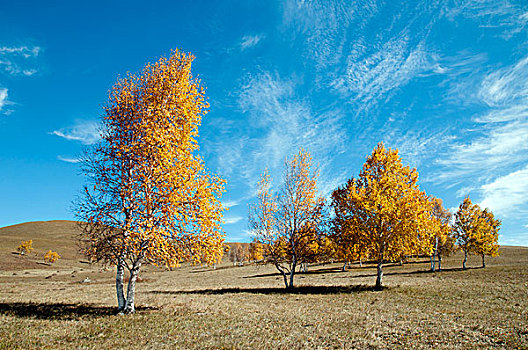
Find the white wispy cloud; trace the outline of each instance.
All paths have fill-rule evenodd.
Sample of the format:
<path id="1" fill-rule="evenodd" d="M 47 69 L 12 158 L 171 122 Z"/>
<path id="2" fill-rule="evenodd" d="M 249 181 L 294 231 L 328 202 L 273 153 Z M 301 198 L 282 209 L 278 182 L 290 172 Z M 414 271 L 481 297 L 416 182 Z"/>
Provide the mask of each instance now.
<path id="1" fill-rule="evenodd" d="M 518 99 L 525 100 L 528 98 L 528 57 L 525 57 L 512 66 L 504 69 L 500 69 L 491 73 L 482 81 L 479 96 L 482 101 L 492 107 L 498 107 L 520 100 Z"/>
<path id="2" fill-rule="evenodd" d="M 222 206 L 225 208 L 229 208 L 237 206 L 241 203 L 241 200 L 222 200 Z"/>
<path id="3" fill-rule="evenodd" d="M 317 70 L 329 74 L 328 68 L 332 66 L 339 66 L 346 55 L 346 43 L 350 30 L 363 30 L 372 18 L 377 15 L 379 9 L 376 1 L 345 2 L 328 0 L 320 1 L 287 0 L 283 4 L 283 30 L 286 35 L 291 36 L 295 39 L 302 37 L 305 41 L 305 56 L 315 63 Z M 362 39 L 359 35 L 354 35 L 354 39 L 358 41 Z"/>
<path id="4" fill-rule="evenodd" d="M 21 75 L 30 76 L 38 72 L 35 66 L 35 60 L 42 49 L 38 46 L 24 46 L 12 47 L 4 46 L 0 48 L 0 69 L 9 74 L 10 75 Z"/>
<path id="5" fill-rule="evenodd" d="M 520 246 L 524 246 L 524 247 L 528 246 L 527 239 L 527 234 L 526 232 L 522 233 L 513 233 L 509 232 L 508 235 L 505 235 L 499 234 L 499 243 L 502 245 Z"/>
<path id="6" fill-rule="evenodd" d="M 528 17 L 526 9 L 522 2 L 514 2 L 506 0 L 501 1 L 489 0 L 459 0 L 446 6 L 443 12 L 449 19 L 456 21 L 458 15 L 475 20 L 481 28 L 492 28 L 500 30 L 500 36 L 505 39 L 509 39 L 516 34 L 522 32 L 528 23 Z"/>
<path id="7" fill-rule="evenodd" d="M 444 172 L 438 177 L 445 180 L 475 176 L 489 183 L 493 175 L 504 176 L 504 169 L 525 164 L 528 160 L 528 56 L 512 65 L 490 72 L 482 78 L 475 96 L 475 103 L 479 101 L 489 107 L 486 112 L 472 119 L 476 124 L 475 130 L 469 130 L 452 145 L 446 158 L 442 158 L 437 162 L 449 168 L 450 172 Z"/>
<path id="8" fill-rule="evenodd" d="M 267 166 L 272 174 L 281 171 L 284 159 L 293 155 L 302 147 L 311 152 L 315 162 L 324 168 L 326 161 L 324 156 L 343 150 L 344 130 L 341 125 L 340 116 L 337 111 L 317 113 L 313 113 L 309 102 L 299 97 L 296 92 L 297 85 L 294 79 L 282 79 L 279 75 L 268 72 L 263 72 L 255 76 L 250 76 L 241 91 L 239 99 L 240 108 L 249 115 L 251 123 L 258 132 L 250 145 L 251 157 L 247 157 L 248 152 L 242 152 L 247 158 L 243 161 L 247 177 L 251 182 L 255 182 L 260 172 Z"/>
<path id="9" fill-rule="evenodd" d="M 436 56 L 427 51 L 423 42 L 416 45 L 411 44 L 408 36 L 404 34 L 388 41 L 377 51 L 360 59 L 350 55 L 348 60 L 346 73 L 336 79 L 333 83 L 333 87 L 343 95 L 352 93 L 351 98 L 360 104 L 362 110 L 367 110 L 378 105 L 379 101 L 385 101 L 391 92 L 406 85 L 413 79 L 426 72 L 431 72 L 439 69 L 436 60 Z"/>
<path id="10" fill-rule="evenodd" d="M 235 216 L 231 217 L 224 217 L 224 223 L 229 225 L 230 224 L 234 224 L 239 222 L 244 219 L 243 217 L 239 216 Z"/>
<path id="11" fill-rule="evenodd" d="M 528 192 L 528 166 L 523 169 L 513 172 L 501 177 L 497 178 L 493 182 L 483 185 L 481 189 L 484 198 L 481 202 L 481 207 L 489 208 L 493 211 L 503 216 L 509 216 L 517 214 L 520 207 L 528 203 L 528 198 L 526 195 Z"/>
<path id="12" fill-rule="evenodd" d="M 8 100 L 8 89 L 6 88 L 0 88 L 0 112 L 4 106 L 5 105 L 7 104 Z"/>
<path id="13" fill-rule="evenodd" d="M 24 57 L 25 58 L 34 57 L 38 56 L 39 52 L 40 52 L 41 48 L 37 46 L 30 47 L 26 46 L 12 47 L 2 46 L 4 47 L 0 47 L 0 54 L 18 54 Z"/>
<path id="14" fill-rule="evenodd" d="M 390 130 L 384 136 L 383 140 L 386 144 L 386 146 L 397 149 L 405 164 L 413 167 L 417 167 L 421 166 L 423 162 L 429 161 L 437 156 L 438 151 L 449 145 L 453 137 L 449 134 L 447 129 L 436 131 L 425 128 L 418 130 L 410 129 L 403 131 L 395 127 L 386 127 L 385 129 Z"/>
<path id="15" fill-rule="evenodd" d="M 321 172 L 320 182 L 323 187 L 329 183 L 335 183 L 336 173 L 328 164 L 334 155 L 344 151 L 345 129 L 341 122 L 341 115 L 337 109 L 317 112 L 312 111 L 310 101 L 300 95 L 298 89 L 303 87 L 295 77 L 283 78 L 277 73 L 262 70 L 258 73 L 247 75 L 241 83 L 238 98 L 239 111 L 245 116 L 225 135 L 207 146 L 215 156 L 219 173 L 231 182 L 235 181 L 245 187 L 245 196 L 239 200 L 243 203 L 254 196 L 257 183 L 263 170 L 267 168 L 276 184 L 282 179 L 283 165 L 286 158 L 291 158 L 302 147 L 311 153 Z"/>
<path id="16" fill-rule="evenodd" d="M 249 48 L 257 46 L 265 37 L 265 35 L 263 34 L 259 34 L 255 35 L 246 35 L 242 37 L 240 45 L 241 46 L 241 50 L 245 50 Z"/>
<path id="17" fill-rule="evenodd" d="M 95 144 L 100 138 L 100 126 L 98 122 L 92 121 L 86 121 L 78 120 L 75 125 L 68 127 L 62 128 L 58 130 L 51 132 L 51 134 L 64 138 L 68 140 L 78 141 L 86 145 Z"/>
<path id="18" fill-rule="evenodd" d="M 58 154 L 57 159 L 68 163 L 78 163 L 82 160 L 78 158 L 64 157 Z"/>

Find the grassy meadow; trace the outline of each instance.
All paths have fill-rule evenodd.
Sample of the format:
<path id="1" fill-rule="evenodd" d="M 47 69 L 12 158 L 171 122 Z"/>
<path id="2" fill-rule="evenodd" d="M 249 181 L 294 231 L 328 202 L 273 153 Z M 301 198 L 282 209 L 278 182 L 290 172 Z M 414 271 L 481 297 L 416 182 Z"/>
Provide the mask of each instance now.
<path id="1" fill-rule="evenodd" d="M 486 269 L 480 269 L 481 257 L 471 256 L 466 271 L 461 271 L 462 255 L 458 253 L 442 262 L 445 271 L 430 273 L 428 259 L 418 259 L 403 265 L 386 265 L 384 282 L 387 288 L 382 291 L 373 291 L 376 271 L 374 265 L 354 265 L 343 273 L 340 264 L 310 265 L 307 272 L 296 275 L 294 292 L 286 292 L 281 277 L 273 267 L 250 265 L 235 267 L 227 261 L 215 269 L 210 267 L 185 265 L 171 272 L 150 266 L 142 268 L 136 298 L 137 314 L 124 316 L 115 315 L 116 305 L 114 281 L 114 270 L 88 264 L 76 253 L 75 224 L 66 220 L 23 224 L 0 229 L 0 348 L 74 348 L 243 349 L 388 349 L 425 348 L 446 349 L 513 348 L 528 349 L 528 247 L 502 247 L 500 258 L 487 258 Z M 35 252 L 24 256 L 13 254 L 21 240 L 32 239 Z M 42 256 L 50 248 L 64 257 L 52 265 L 43 264 Z"/>

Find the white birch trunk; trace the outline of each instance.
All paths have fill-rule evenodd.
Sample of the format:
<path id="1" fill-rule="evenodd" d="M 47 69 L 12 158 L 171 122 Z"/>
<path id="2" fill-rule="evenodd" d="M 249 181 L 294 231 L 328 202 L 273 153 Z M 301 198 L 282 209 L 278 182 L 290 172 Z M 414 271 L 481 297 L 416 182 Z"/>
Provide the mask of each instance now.
<path id="1" fill-rule="evenodd" d="M 432 255 L 431 258 L 431 271 L 435 272 L 435 267 L 436 263 L 435 262 L 435 258 L 438 252 L 438 241 L 439 241 L 438 237 L 436 237 L 435 242 L 434 250 Z"/>
<path id="2" fill-rule="evenodd" d="M 122 312 L 125 306 L 124 287 L 124 271 L 125 265 L 123 260 L 119 259 L 117 266 L 116 277 L 116 290 L 118 305 L 118 312 Z"/>
<path id="3" fill-rule="evenodd" d="M 289 285 L 287 285 L 287 288 L 293 288 L 293 284 L 295 271 L 295 265 L 294 265 L 290 272 L 289 281 Z"/>
<path id="4" fill-rule="evenodd" d="M 382 267 L 383 263 L 382 260 L 379 260 L 377 266 L 377 276 L 375 289 L 380 290 L 382 289 L 382 287 L 383 272 Z"/>
<path id="5" fill-rule="evenodd" d="M 138 277 L 141 264 L 140 262 L 137 262 L 130 271 L 130 277 L 127 289 L 127 297 L 124 312 L 126 314 L 135 313 L 135 290 L 136 282 Z"/>

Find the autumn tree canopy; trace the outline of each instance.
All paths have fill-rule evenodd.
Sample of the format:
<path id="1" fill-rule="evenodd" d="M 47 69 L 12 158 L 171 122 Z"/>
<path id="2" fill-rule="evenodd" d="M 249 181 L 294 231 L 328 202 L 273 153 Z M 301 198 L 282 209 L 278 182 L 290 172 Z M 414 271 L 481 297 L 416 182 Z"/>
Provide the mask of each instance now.
<path id="1" fill-rule="evenodd" d="M 427 195 L 418 188 L 418 171 L 403 166 L 397 150 L 387 149 L 380 142 L 367 159 L 358 178 L 351 178 L 346 184 L 334 191 L 332 197 L 335 216 L 333 227 L 342 235 L 341 244 L 347 244 L 347 248 L 351 255 L 358 257 L 364 254 L 377 262 L 377 271 L 376 288 L 382 288 L 383 262 L 399 260 L 405 255 L 431 253 L 431 245 L 429 235 L 436 222 L 433 218 L 432 211 L 432 203 Z"/>
<path id="2" fill-rule="evenodd" d="M 494 256 L 499 256 L 498 234 L 501 224 L 500 220 L 496 219 L 491 211 L 487 209 L 482 210 L 477 204 L 473 204 L 468 195 L 460 205 L 455 217 L 453 228 L 457 243 L 460 248 L 464 253 L 463 269 L 466 269 L 467 257 L 470 252 L 482 256 L 482 267 L 485 267 L 485 255 Z"/>
<path id="3" fill-rule="evenodd" d="M 169 58 L 162 58 L 153 64 L 148 63 L 140 74 L 129 74 L 125 78 L 119 79 L 111 91 L 102 119 L 101 141 L 88 151 L 83 162 L 83 170 L 90 183 L 85 187 L 83 197 L 77 202 L 77 217 L 82 222 L 83 232 L 81 239 L 83 250 L 92 260 L 117 266 L 116 287 L 119 310 L 125 313 L 134 312 L 135 285 L 141 264 L 148 263 L 160 266 L 173 267 L 183 261 L 213 263 L 220 259 L 223 249 L 223 235 L 220 226 L 223 211 L 219 199 L 224 189 L 224 180 L 208 173 L 198 152 L 198 128 L 208 107 L 200 81 L 191 75 L 191 66 L 194 56 L 175 50 Z M 123 281 L 125 267 L 130 273 L 126 299 L 124 294 Z"/>
<path id="4" fill-rule="evenodd" d="M 264 257 L 275 266 L 282 275 L 286 288 L 293 288 L 294 276 L 298 265 L 314 261 L 321 252 L 320 246 L 324 244 L 326 215 L 324 198 L 317 195 L 317 184 L 318 172 L 312 169 L 312 160 L 309 153 L 301 149 L 292 159 L 285 162 L 285 169 L 283 181 L 278 193 L 272 193 L 270 177 L 266 171 L 258 185 L 257 202 L 250 207 L 249 220 L 250 227 L 255 235 L 255 243 L 260 243 L 264 250 Z"/>

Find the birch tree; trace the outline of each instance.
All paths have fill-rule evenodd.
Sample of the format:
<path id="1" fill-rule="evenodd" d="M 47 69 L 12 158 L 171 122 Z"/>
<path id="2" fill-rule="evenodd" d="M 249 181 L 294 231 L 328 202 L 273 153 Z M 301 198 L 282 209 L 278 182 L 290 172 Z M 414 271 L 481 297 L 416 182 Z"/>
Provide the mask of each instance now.
<path id="1" fill-rule="evenodd" d="M 433 225 L 431 237 L 433 249 L 432 253 L 430 257 L 431 261 L 431 271 L 435 271 L 436 267 L 436 259 L 438 259 L 439 271 L 441 268 L 441 260 L 442 254 L 444 255 L 448 254 L 447 249 L 450 242 L 448 242 L 451 230 L 449 224 L 451 213 L 443 207 L 442 199 L 431 197 L 433 208 L 432 214 L 436 220 L 436 224 Z"/>
<path id="2" fill-rule="evenodd" d="M 458 246 L 464 252 L 463 269 L 466 269 L 467 258 L 469 253 L 481 255 L 482 259 L 482 267 L 485 267 L 485 255 L 495 256 L 499 255 L 498 242 L 498 233 L 501 225 L 501 221 L 495 218 L 492 212 L 488 209 L 482 210 L 477 204 L 473 204 L 468 195 L 460 205 L 458 210 L 455 216 L 455 220 L 453 228 Z"/>
<path id="3" fill-rule="evenodd" d="M 458 247 L 464 252 L 463 269 L 467 269 L 467 258 L 472 246 L 475 228 L 474 224 L 478 216 L 477 207 L 473 204 L 468 196 L 464 199 L 455 215 L 455 220 L 453 228 L 455 235 Z"/>
<path id="4" fill-rule="evenodd" d="M 348 182 L 333 193 L 333 203 L 335 215 L 340 221 L 338 226 L 342 235 L 349 235 L 353 238 L 341 242 L 358 245 L 356 249 L 377 262 L 377 269 L 376 288 L 380 290 L 383 286 L 383 263 L 389 261 L 400 261 L 404 255 L 431 253 L 430 235 L 431 229 L 436 223 L 432 214 L 432 203 L 427 195 L 418 188 L 418 171 L 403 166 L 397 150 L 386 149 L 380 142 L 367 159 L 358 178 L 351 178 Z"/>
<path id="5" fill-rule="evenodd" d="M 324 198 L 317 196 L 317 185 L 318 171 L 311 171 L 312 161 L 309 153 L 301 149 L 297 155 L 285 162 L 285 171 L 282 185 L 277 194 L 272 193 L 269 173 L 265 172 L 258 185 L 257 202 L 250 207 L 249 218 L 250 227 L 255 235 L 255 241 L 263 245 L 265 258 L 274 265 L 283 277 L 286 288 L 294 288 L 294 276 L 298 265 L 314 261 L 321 250 L 325 233 L 324 228 L 326 219 Z"/>
<path id="6" fill-rule="evenodd" d="M 147 64 L 140 74 L 130 74 L 117 81 L 110 93 L 101 122 L 101 141 L 86 153 L 83 163 L 83 170 L 88 180 L 81 198 L 77 202 L 77 215 L 82 227 L 81 241 L 83 252 L 92 260 L 116 266 L 116 290 L 119 312 L 132 314 L 135 310 L 135 286 L 142 263 L 173 268 L 183 261 L 214 263 L 220 259 L 223 249 L 223 234 L 220 227 L 223 210 L 219 200 L 224 189 L 224 180 L 208 172 L 198 153 L 198 128 L 208 108 L 203 87 L 191 72 L 192 55 L 175 50 L 169 58 L 162 58 L 154 64 Z M 124 271 L 129 271 L 129 281 L 125 298 L 124 287 Z"/>
<path id="7" fill-rule="evenodd" d="M 501 224 L 500 220 L 495 218 L 493 213 L 489 209 L 485 208 L 481 213 L 478 224 L 477 236 L 474 243 L 473 250 L 474 253 L 481 256 L 482 260 L 482 268 L 485 268 L 485 256 L 495 257 L 500 255 L 498 240 L 499 232 Z"/>

